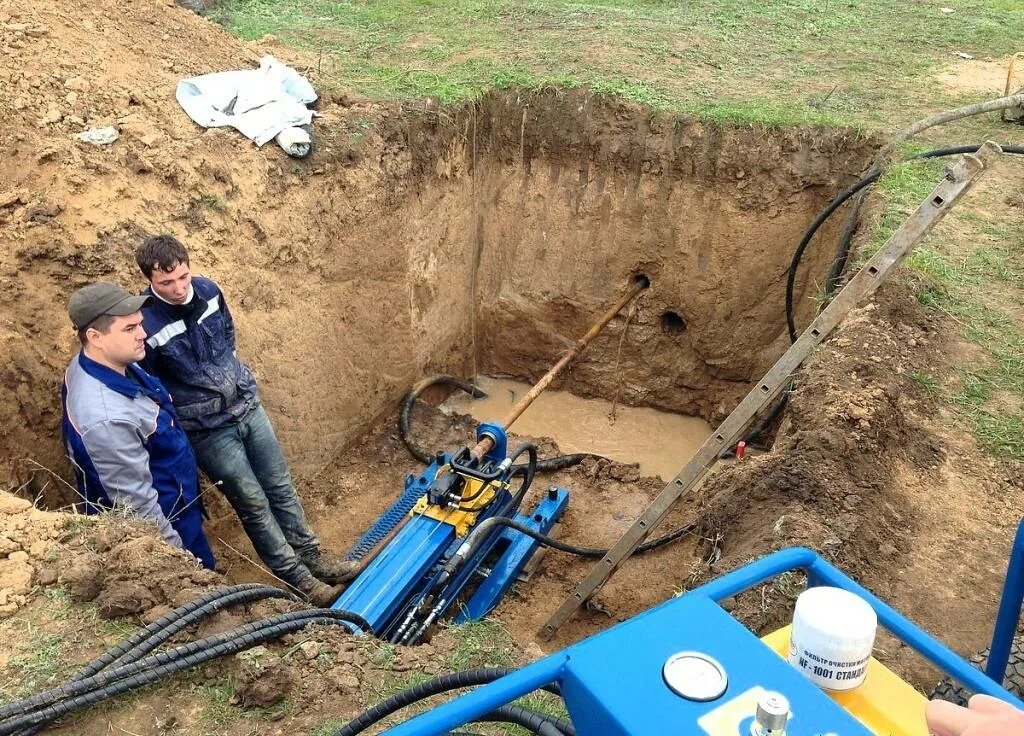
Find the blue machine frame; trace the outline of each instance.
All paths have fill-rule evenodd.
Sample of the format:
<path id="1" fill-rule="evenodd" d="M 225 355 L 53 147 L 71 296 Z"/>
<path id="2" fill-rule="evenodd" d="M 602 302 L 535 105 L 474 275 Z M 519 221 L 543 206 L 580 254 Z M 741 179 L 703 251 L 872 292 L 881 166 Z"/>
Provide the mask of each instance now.
<path id="1" fill-rule="evenodd" d="M 1002 683 L 1004 678 L 1024 599 L 1024 519 L 1018 527 L 1013 544 L 1003 591 L 991 642 L 986 673 L 994 682 Z"/>
<path id="2" fill-rule="evenodd" d="M 506 529 L 498 538 L 495 545 L 504 547 L 486 579 L 480 585 L 455 619 L 456 624 L 482 619 L 496 606 L 507 591 L 516 581 L 525 566 L 540 545 L 536 540 L 513 529 Z M 567 490 L 552 486 L 530 515 L 517 514 L 514 519 L 543 534 L 548 534 L 562 516 L 568 504 L 569 494 Z"/>
<path id="3" fill-rule="evenodd" d="M 572 720 L 580 736 L 636 736 L 659 733 L 704 733 L 696 721 L 708 711 L 709 703 L 693 703 L 671 693 L 661 679 L 660 664 L 668 654 L 697 645 L 719 660 L 730 673 L 729 692 L 742 691 L 763 679 L 792 696 L 793 714 L 789 736 L 809 736 L 829 730 L 851 736 L 869 735 L 867 730 L 723 610 L 717 603 L 786 572 L 799 569 L 807 573 L 809 586 L 828 585 L 847 589 L 867 601 L 877 613 L 880 624 L 947 674 L 975 692 L 988 694 L 1023 708 L 1024 704 L 994 681 L 808 548 L 793 548 L 774 553 L 605 631 L 385 732 L 390 736 L 431 736 L 447 733 L 547 684 L 560 684 Z M 1017 533 L 991 650 L 992 669 L 1002 675 L 1024 594 L 1024 521 Z"/>
<path id="4" fill-rule="evenodd" d="M 457 537 L 455 526 L 426 516 L 414 515 L 338 598 L 331 608 L 358 613 L 366 619 L 375 634 L 386 638 L 393 634 L 411 601 L 428 589 L 438 573 L 437 568 L 453 554 L 464 539 Z M 454 576 L 449 589 L 457 594 L 468 584 L 480 564 L 495 551 L 500 555 L 494 560 L 491 573 L 474 592 L 458 615 L 458 623 L 481 618 L 493 609 L 511 586 L 539 545 L 529 537 L 510 528 L 502 532 L 496 530 Z M 450 454 L 441 452 L 421 474 L 406 476 L 404 492 L 354 546 L 347 558 L 356 559 L 363 557 L 409 515 L 416 502 L 426 493 L 435 477 L 452 459 Z M 530 514 L 518 514 L 515 519 L 546 534 L 562 516 L 568 503 L 569 491 L 551 486 Z M 506 444 L 500 425 L 483 424 L 477 430 L 478 437 L 485 434 L 495 440 L 496 449 L 491 459 L 499 461 L 505 456 Z M 437 615 L 442 615 L 459 601 L 455 597 L 439 607 Z M 478 515 L 480 522 L 493 514 L 497 504 L 492 504 Z"/>

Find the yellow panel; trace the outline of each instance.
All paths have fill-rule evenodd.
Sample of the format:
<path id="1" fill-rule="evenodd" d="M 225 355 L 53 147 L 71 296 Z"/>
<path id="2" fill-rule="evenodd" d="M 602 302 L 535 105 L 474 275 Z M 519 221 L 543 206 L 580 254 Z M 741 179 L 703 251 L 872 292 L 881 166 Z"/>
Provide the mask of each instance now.
<path id="1" fill-rule="evenodd" d="M 864 683 L 853 690 L 842 692 L 824 691 L 867 728 L 879 736 L 929 736 L 924 717 L 926 698 L 884 665 L 872 657 L 869 662 Z M 788 659 L 790 643 L 790 625 L 762 637 L 762 641 L 782 657 Z"/>
<path id="2" fill-rule="evenodd" d="M 444 508 L 429 504 L 426 495 L 420 498 L 410 512 L 410 516 L 420 515 L 450 524 L 456 528 L 456 536 L 461 537 L 465 536 L 476 521 L 478 513 L 490 503 L 500 488 L 504 488 L 507 484 L 501 482 L 489 484 L 481 491 L 484 482 L 471 478 L 466 478 L 461 498 L 473 500 L 461 503 L 459 508 Z M 440 472 L 452 472 L 446 468 Z"/>

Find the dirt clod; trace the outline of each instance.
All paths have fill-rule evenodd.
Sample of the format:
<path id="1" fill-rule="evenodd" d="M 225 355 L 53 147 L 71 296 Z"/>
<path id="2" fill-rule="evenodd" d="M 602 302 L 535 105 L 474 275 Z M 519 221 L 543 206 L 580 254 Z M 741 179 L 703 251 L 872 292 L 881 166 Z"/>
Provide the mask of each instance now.
<path id="1" fill-rule="evenodd" d="M 129 582 L 123 582 L 118 585 L 104 587 L 97 599 L 99 613 L 102 618 L 115 618 L 145 612 L 154 606 L 154 600 L 150 591 L 141 585 Z"/>
<path id="2" fill-rule="evenodd" d="M 22 596 L 28 593 L 32 585 L 34 570 L 32 566 L 27 563 L 26 559 L 15 558 L 19 553 L 14 553 L 5 560 L 0 560 L 0 589 L 7 591 L 8 595 Z"/>
<path id="3" fill-rule="evenodd" d="M 280 657 L 270 653 L 265 647 L 257 647 L 235 657 L 240 664 L 235 676 L 235 696 L 244 707 L 268 707 L 281 701 L 289 695 L 295 681 L 290 665 Z"/>
<path id="4" fill-rule="evenodd" d="M 83 601 L 90 601 L 95 599 L 103 589 L 104 571 L 101 558 L 96 554 L 85 553 L 73 559 L 68 566 L 61 570 L 57 578 L 58 582 L 67 586 L 69 593 L 73 599 Z"/>

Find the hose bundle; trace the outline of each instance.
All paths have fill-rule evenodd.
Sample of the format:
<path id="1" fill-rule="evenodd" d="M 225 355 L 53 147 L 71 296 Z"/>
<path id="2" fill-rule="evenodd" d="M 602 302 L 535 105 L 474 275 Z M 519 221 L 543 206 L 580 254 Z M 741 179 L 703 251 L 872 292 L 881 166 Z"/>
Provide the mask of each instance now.
<path id="1" fill-rule="evenodd" d="M 344 625 L 370 631 L 368 623 L 360 616 L 350 612 L 325 609 L 310 609 L 273 616 L 155 654 L 149 654 L 183 629 L 228 606 L 272 598 L 295 599 L 290 593 L 274 587 L 256 584 L 244 584 L 214 590 L 178 608 L 145 627 L 90 662 L 63 686 L 0 706 L 0 736 L 29 736 L 53 721 L 104 700 L 145 686 L 217 658 L 239 652 L 299 630 L 313 623 Z"/>

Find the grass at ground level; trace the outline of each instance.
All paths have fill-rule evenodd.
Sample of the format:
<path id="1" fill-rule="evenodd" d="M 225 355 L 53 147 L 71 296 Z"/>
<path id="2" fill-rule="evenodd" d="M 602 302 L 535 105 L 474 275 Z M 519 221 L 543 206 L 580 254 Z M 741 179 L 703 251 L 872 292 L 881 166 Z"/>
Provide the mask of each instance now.
<path id="1" fill-rule="evenodd" d="M 932 78 L 937 68 L 963 60 L 958 55 L 1003 57 L 1020 49 L 1024 33 L 1024 0 L 965 0 L 959 3 L 876 0 L 782 0 L 752 3 L 735 0 L 684 2 L 617 0 L 574 1 L 567 0 L 223 0 L 212 16 L 237 35 L 252 39 L 269 34 L 316 54 L 319 82 L 381 99 L 435 97 L 447 103 L 473 98 L 491 88 L 587 85 L 659 108 L 689 112 L 712 118 L 774 124 L 813 122 L 884 127 L 916 118 L 918 111 L 946 107 L 956 96 L 943 91 Z"/>
<path id="2" fill-rule="evenodd" d="M 383 100 L 434 97 L 447 104 L 472 99 L 493 88 L 585 85 L 658 108 L 724 121 L 776 125 L 814 122 L 892 131 L 931 113 L 1002 94 L 998 84 L 989 92 L 957 93 L 937 82 L 937 72 L 965 61 L 962 56 L 1003 59 L 1024 48 L 1024 0 L 966 0 L 962 2 L 801 0 L 668 2 L 663 0 L 390 0 L 223 0 L 213 17 L 237 35 L 253 39 L 269 34 L 314 54 L 317 83 Z M 1024 337 L 1019 318 L 1024 279 L 1020 256 L 1024 243 L 1024 221 L 1008 207 L 959 206 L 952 216 L 964 219 L 955 244 L 932 238 L 917 248 L 907 263 L 923 280 L 918 299 L 959 322 L 964 337 L 981 347 L 985 360 L 960 366 L 960 387 L 952 392 L 941 387 L 925 366 L 910 375 L 924 387 L 943 392 L 965 426 L 993 453 L 1023 459 Z M 876 187 L 888 204 L 874 237 L 876 248 L 936 184 L 943 162 L 927 161 L 893 166 Z M 934 129 L 927 136 L 944 144 L 975 143 L 987 138 L 1023 143 L 1024 132 L 989 115 Z"/>
<path id="3" fill-rule="evenodd" d="M 1024 461 L 1024 333 L 1021 322 L 1024 304 L 1024 188 L 1017 178 L 1017 185 L 1009 190 L 975 188 L 946 215 L 955 225 L 931 236 L 913 250 L 906 264 L 914 271 L 917 300 L 951 318 L 959 327 L 963 338 L 980 348 L 978 358 L 956 365 L 959 380 L 953 388 L 944 387 L 932 373 L 933 367 L 923 365 L 908 376 L 928 391 L 944 396 L 950 403 L 958 420 L 992 454 Z M 877 248 L 927 196 L 940 179 L 943 162 L 933 160 L 902 163 L 890 168 L 878 183 L 887 205 L 869 249 Z M 1022 166 L 1016 165 L 1014 169 L 1019 175 Z"/>

